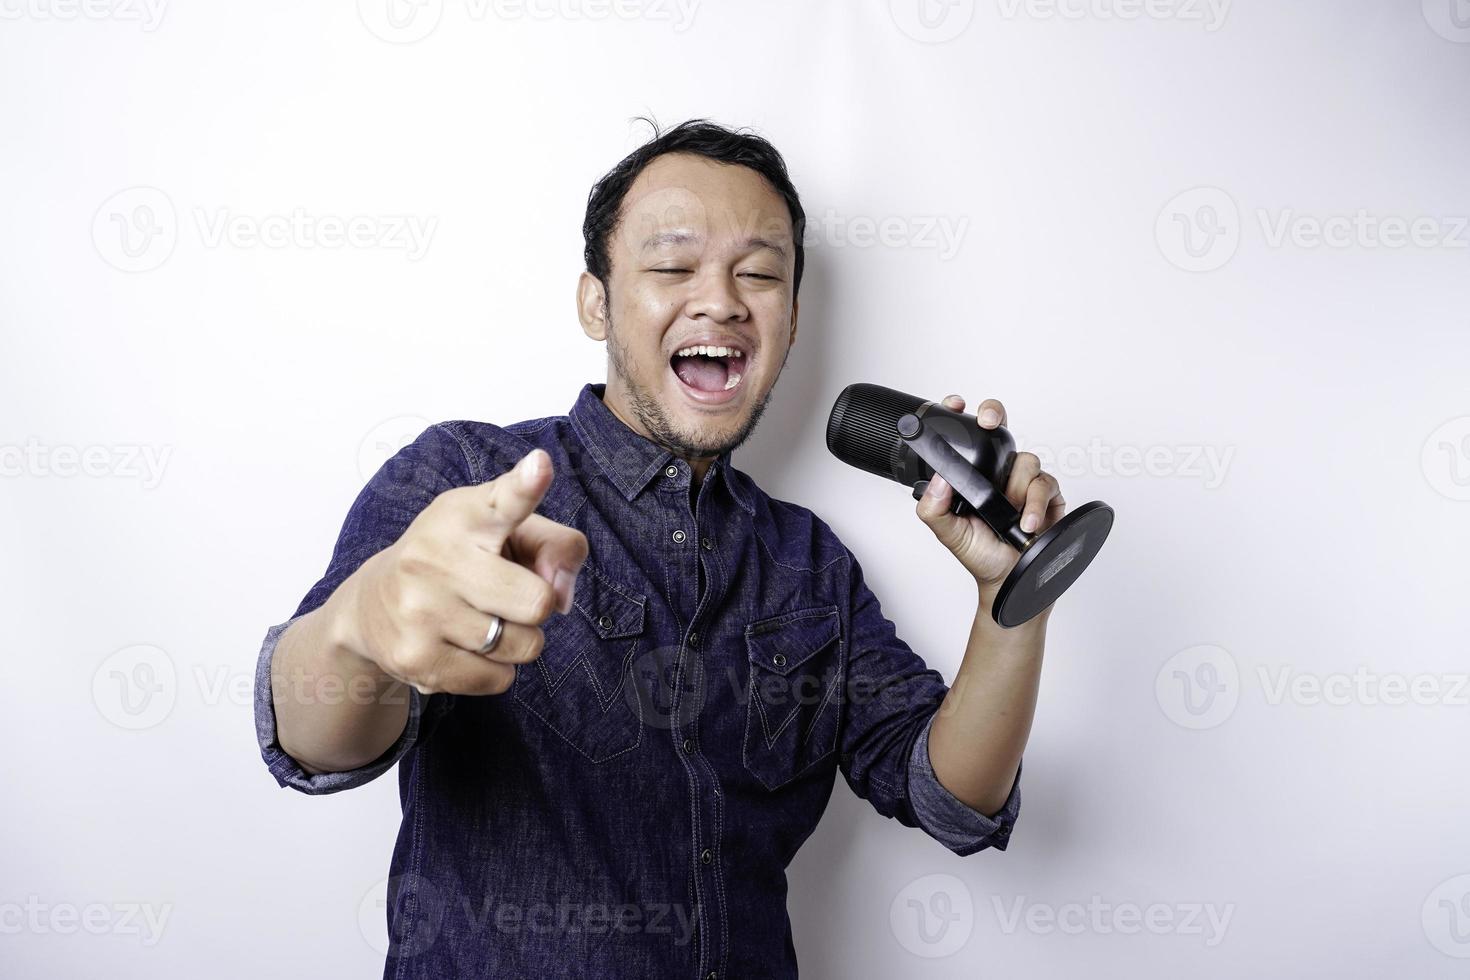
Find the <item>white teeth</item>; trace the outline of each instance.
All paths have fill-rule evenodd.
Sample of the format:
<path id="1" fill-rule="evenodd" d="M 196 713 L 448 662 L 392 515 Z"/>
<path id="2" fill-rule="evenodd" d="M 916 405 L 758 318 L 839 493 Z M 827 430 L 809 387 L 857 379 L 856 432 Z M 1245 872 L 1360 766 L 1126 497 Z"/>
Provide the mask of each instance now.
<path id="1" fill-rule="evenodd" d="M 733 374 L 728 378 L 723 390 L 730 390 L 740 383 L 742 375 L 738 374 Z"/>
<path id="2" fill-rule="evenodd" d="M 682 349 L 676 352 L 676 356 L 689 356 L 700 355 L 720 357 L 731 357 L 740 358 L 744 354 L 739 350 L 734 348 L 721 346 L 697 345 Z"/>

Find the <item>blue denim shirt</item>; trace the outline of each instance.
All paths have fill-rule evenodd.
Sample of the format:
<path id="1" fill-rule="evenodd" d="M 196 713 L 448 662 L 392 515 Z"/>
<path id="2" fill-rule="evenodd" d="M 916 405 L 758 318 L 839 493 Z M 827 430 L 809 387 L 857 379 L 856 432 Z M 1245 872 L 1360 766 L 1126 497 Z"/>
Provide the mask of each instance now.
<path id="1" fill-rule="evenodd" d="M 431 426 L 376 473 L 350 508 L 326 573 L 307 593 L 291 620 L 269 629 L 256 668 L 255 720 L 263 760 L 279 784 L 317 795 L 359 786 L 397 765 L 403 818 L 390 866 L 386 977 L 793 977 L 796 973 L 784 870 L 819 821 L 840 770 L 852 790 L 885 816 L 921 829 L 958 854 L 1005 847 L 1019 808 L 1019 773 L 1003 810 L 992 819 L 963 804 L 936 781 L 926 749 L 929 726 L 948 688 L 885 619 L 855 556 L 811 510 L 767 496 L 724 454 L 695 489 L 689 464 L 628 428 L 601 400 L 604 385 L 587 384 L 568 414 L 509 425 L 456 421 Z M 394 542 L 437 493 L 494 479 L 536 446 L 551 454 L 556 474 L 538 512 L 586 533 L 591 551 L 576 582 L 573 610 L 546 621 L 543 654 L 517 670 L 512 689 L 499 696 L 422 695 L 410 688 L 411 710 L 403 735 L 375 762 L 354 771 L 309 775 L 278 745 L 269 665 L 277 638 L 292 620 L 318 607 L 365 559 Z"/>

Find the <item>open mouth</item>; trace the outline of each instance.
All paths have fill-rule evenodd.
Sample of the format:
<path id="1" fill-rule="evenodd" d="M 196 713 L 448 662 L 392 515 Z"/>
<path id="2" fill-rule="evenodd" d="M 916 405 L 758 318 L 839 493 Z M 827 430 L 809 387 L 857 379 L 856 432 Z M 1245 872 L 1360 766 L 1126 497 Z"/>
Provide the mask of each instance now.
<path id="1" fill-rule="evenodd" d="M 711 399 L 723 400 L 723 396 L 732 395 L 738 389 L 747 370 L 747 362 L 744 352 L 736 347 L 696 345 L 680 349 L 670 358 L 670 365 L 675 374 L 686 387 Z"/>

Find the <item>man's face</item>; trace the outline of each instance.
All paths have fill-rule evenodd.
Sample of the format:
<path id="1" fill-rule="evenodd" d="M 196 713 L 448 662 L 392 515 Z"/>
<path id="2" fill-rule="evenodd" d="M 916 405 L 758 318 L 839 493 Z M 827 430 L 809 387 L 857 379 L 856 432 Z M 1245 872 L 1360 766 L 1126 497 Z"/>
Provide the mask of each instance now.
<path id="1" fill-rule="evenodd" d="M 793 294 L 794 242 L 789 212 L 783 199 L 753 170 L 679 152 L 658 157 L 642 171 L 624 198 L 620 220 L 608 242 L 610 266 L 608 295 L 594 277 L 584 272 L 579 283 L 579 314 L 588 336 L 607 341 L 610 365 L 604 401 L 628 426 L 686 458 L 713 457 L 737 447 L 755 429 L 795 339 L 797 307 Z M 739 353 L 679 355 L 695 346 L 732 348 Z"/>

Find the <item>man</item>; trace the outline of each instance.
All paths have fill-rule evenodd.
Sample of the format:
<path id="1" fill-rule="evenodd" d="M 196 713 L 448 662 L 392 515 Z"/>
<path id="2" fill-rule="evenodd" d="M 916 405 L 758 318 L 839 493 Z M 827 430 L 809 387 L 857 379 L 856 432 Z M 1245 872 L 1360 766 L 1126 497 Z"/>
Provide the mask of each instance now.
<path id="1" fill-rule="evenodd" d="M 796 975 L 784 870 L 821 815 L 838 774 L 881 813 L 926 832 L 960 855 L 1005 846 L 1019 807 L 1021 757 L 1033 716 L 1047 616 L 1004 631 L 987 612 L 1016 555 L 975 518 L 949 515 L 950 489 L 938 478 L 915 510 L 976 580 L 978 610 L 953 689 L 896 635 L 851 553 L 809 509 L 769 498 L 730 459 L 756 425 L 796 338 L 804 214 L 781 157 L 765 140 L 695 119 L 654 138 L 605 175 L 589 195 L 577 303 L 583 332 L 608 346 L 607 383 L 583 387 L 569 414 L 505 426 L 456 420 L 432 426 L 376 473 L 350 509 L 328 569 L 289 621 L 268 631 L 257 669 L 256 714 L 261 753 L 278 782 L 313 795 L 358 786 L 398 764 L 403 820 L 390 868 L 388 976 L 782 977 Z M 1052 524 L 1064 510 L 1057 482 L 1021 453 L 1006 491 L 1029 531 Z M 978 406 L 981 425 L 1002 423 L 1004 408 L 992 399 Z"/>

